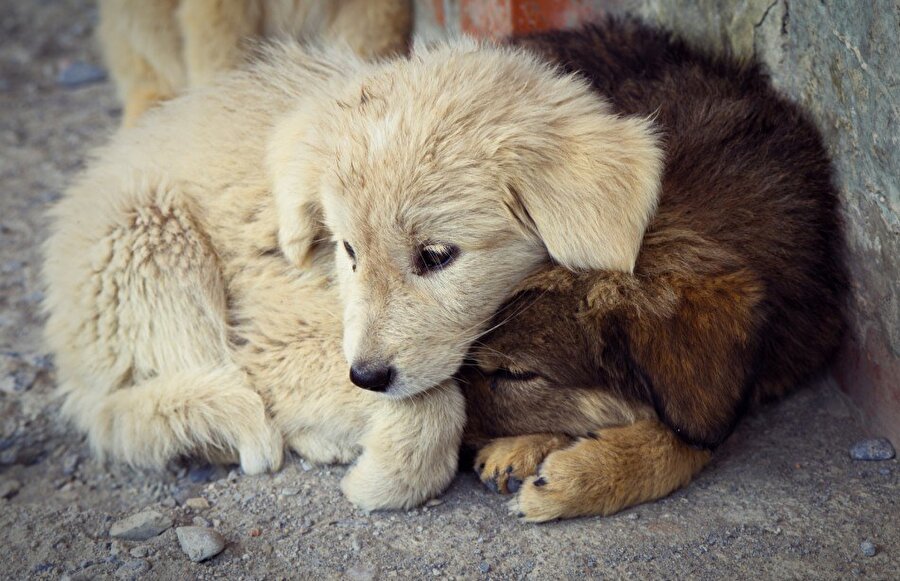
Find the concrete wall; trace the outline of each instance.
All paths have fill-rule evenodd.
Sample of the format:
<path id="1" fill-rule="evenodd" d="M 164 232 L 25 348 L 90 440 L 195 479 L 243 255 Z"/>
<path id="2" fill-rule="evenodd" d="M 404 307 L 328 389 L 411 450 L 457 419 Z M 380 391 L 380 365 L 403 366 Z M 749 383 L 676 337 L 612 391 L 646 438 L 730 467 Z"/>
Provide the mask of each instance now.
<path id="1" fill-rule="evenodd" d="M 570 0 L 418 0 L 418 31 L 431 38 L 445 30 L 500 37 L 513 33 L 576 25 L 607 12 L 636 14 L 677 31 L 700 46 L 758 59 L 767 66 L 777 87 L 809 109 L 820 128 L 833 155 L 837 182 L 843 198 L 850 266 L 854 280 L 850 309 L 851 331 L 835 369 L 838 382 L 870 420 L 873 432 L 882 432 L 900 443 L 900 275 L 900 57 L 900 3 L 895 0 Z"/>

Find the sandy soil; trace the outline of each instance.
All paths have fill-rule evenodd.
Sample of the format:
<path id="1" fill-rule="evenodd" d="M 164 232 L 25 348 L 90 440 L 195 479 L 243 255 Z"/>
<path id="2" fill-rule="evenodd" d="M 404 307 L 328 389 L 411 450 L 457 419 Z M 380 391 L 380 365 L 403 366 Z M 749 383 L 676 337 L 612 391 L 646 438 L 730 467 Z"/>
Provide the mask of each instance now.
<path id="1" fill-rule="evenodd" d="M 57 421 L 52 362 L 41 342 L 39 247 L 46 228 L 45 211 L 83 164 L 87 153 L 113 132 L 119 112 L 112 85 L 101 81 L 75 88 L 61 85 L 57 74 L 74 62 L 100 64 L 90 38 L 97 14 L 85 0 L 6 0 L 0 10 L 0 389 L 0 513 L 0 578 L 227 578 L 231 579 L 440 577 L 515 579 L 639 577 L 662 578 L 896 578 L 900 563 L 900 468 L 897 461 L 863 462 L 850 460 L 847 447 L 865 435 L 865 428 L 829 382 L 805 391 L 745 421 L 695 483 L 667 499 L 608 518 L 590 518 L 537 526 L 520 524 L 507 513 L 504 499 L 486 490 L 465 470 L 436 505 L 406 512 L 362 514 L 343 499 L 337 487 L 344 468 L 316 468 L 292 457 L 279 474 L 249 477 L 227 468 L 178 465 L 160 475 L 104 466 L 92 459 L 81 437 Z M 115 541 L 108 534 L 113 521 L 151 507 L 182 524 L 214 526 L 229 542 L 223 553 L 205 563 L 191 563 L 180 549 L 173 528 L 145 542 Z M 876 545 L 876 556 L 865 557 L 859 545 L 869 539 Z M 210 508 L 189 508 L 187 499 L 205 497 Z"/>

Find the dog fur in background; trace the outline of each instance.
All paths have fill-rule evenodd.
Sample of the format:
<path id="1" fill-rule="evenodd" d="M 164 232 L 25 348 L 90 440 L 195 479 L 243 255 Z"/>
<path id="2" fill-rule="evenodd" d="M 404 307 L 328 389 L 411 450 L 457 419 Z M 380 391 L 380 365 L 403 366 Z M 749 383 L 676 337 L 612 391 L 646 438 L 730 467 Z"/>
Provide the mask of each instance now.
<path id="1" fill-rule="evenodd" d="M 142 113 L 159 102 L 172 98 L 187 88 L 206 85 L 219 73 L 236 68 L 245 58 L 246 40 L 260 38 L 293 38 L 345 43 L 363 57 L 374 58 L 406 53 L 412 26 L 412 0 L 100 0 L 99 37 L 107 63 L 116 82 L 124 105 L 123 125 L 132 126 Z"/>
<path id="2" fill-rule="evenodd" d="M 815 127 L 798 107 L 778 95 L 758 69 L 704 56 L 663 32 L 629 21 L 608 21 L 581 31 L 544 34 L 516 42 L 588 79 L 620 115 L 653 115 L 667 151 L 659 205 L 646 235 L 633 273 L 598 272 L 575 274 L 558 266 L 531 278 L 497 316 L 496 329 L 473 347 L 474 368 L 463 374 L 468 406 L 467 441 L 481 449 L 475 465 L 485 482 L 504 493 L 518 492 L 511 510 L 532 521 L 612 512 L 666 495 L 689 482 L 750 406 L 777 399 L 823 370 L 838 346 L 844 326 L 843 311 L 847 277 L 842 261 L 842 234 L 828 156 Z"/>

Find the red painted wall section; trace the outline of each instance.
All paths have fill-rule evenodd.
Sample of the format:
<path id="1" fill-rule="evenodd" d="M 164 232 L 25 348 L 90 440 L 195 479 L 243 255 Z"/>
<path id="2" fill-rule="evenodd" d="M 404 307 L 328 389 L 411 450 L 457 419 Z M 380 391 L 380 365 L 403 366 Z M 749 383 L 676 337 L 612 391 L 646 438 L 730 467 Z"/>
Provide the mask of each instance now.
<path id="1" fill-rule="evenodd" d="M 576 26 L 580 23 L 594 19 L 602 13 L 595 0 L 459 0 L 461 25 L 463 31 L 473 35 L 500 38 L 513 34 L 523 34 Z"/>
<path id="2" fill-rule="evenodd" d="M 459 0 L 461 30 L 465 32 L 477 36 L 484 36 L 499 39 L 512 34 L 512 0 Z"/>
<path id="3" fill-rule="evenodd" d="M 434 17 L 436 24 L 442 27 L 446 25 L 446 15 L 445 11 L 444 0 L 432 0 L 433 11 Z"/>

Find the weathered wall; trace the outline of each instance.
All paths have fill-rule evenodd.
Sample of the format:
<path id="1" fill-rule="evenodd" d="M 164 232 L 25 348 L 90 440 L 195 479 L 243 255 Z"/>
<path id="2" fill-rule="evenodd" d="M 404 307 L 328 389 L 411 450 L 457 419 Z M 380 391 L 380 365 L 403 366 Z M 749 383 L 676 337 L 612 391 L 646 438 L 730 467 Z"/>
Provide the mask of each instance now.
<path id="1" fill-rule="evenodd" d="M 501 37 L 508 34 L 575 25 L 607 12 L 635 14 L 675 30 L 697 44 L 744 57 L 754 56 L 766 65 L 777 87 L 809 109 L 820 128 L 832 153 L 844 207 L 850 267 L 855 281 L 850 306 L 851 330 L 835 370 L 838 381 L 872 423 L 873 430 L 887 433 L 898 443 L 900 436 L 900 269 L 900 85 L 900 5 L 897 0 L 854 1 L 778 0 L 418 0 L 418 30 L 430 39 L 446 31 Z"/>

